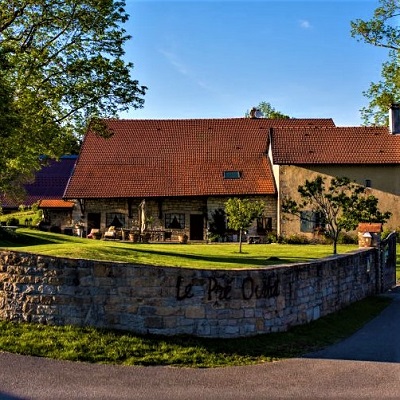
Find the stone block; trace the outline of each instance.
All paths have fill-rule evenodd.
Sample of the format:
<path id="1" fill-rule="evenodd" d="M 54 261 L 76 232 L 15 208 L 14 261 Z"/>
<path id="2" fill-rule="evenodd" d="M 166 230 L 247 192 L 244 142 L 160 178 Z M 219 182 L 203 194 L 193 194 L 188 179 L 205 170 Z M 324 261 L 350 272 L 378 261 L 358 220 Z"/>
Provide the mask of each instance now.
<path id="1" fill-rule="evenodd" d="M 112 267 L 110 265 L 102 264 L 95 264 L 93 267 L 93 276 L 99 278 L 109 277 L 113 277 L 114 276 Z"/>
<path id="2" fill-rule="evenodd" d="M 145 318 L 144 323 L 145 327 L 149 329 L 162 329 L 164 326 L 163 322 L 163 318 L 158 316 L 151 316 Z"/>
<path id="3" fill-rule="evenodd" d="M 186 318 L 197 319 L 201 319 L 205 318 L 205 311 L 204 307 L 202 307 L 190 306 L 185 309 L 185 314 Z"/>

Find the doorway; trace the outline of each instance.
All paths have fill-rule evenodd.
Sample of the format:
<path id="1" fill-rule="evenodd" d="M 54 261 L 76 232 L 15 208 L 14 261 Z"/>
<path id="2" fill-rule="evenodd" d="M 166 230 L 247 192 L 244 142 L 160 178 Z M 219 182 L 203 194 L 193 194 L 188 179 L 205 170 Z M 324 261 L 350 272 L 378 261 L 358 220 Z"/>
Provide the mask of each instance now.
<path id="1" fill-rule="evenodd" d="M 87 220 L 87 228 L 89 233 L 91 230 L 92 229 L 100 229 L 101 215 L 101 213 L 88 213 Z"/>
<path id="2" fill-rule="evenodd" d="M 191 214 L 190 217 L 190 240 L 203 240 L 204 238 L 204 216 L 201 214 Z"/>

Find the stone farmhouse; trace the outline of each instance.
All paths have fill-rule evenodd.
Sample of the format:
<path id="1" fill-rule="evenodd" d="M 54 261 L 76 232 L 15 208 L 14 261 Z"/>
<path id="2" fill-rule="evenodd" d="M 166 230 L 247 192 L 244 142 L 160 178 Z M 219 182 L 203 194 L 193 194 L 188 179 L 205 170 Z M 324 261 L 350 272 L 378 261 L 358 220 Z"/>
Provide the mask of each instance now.
<path id="1" fill-rule="evenodd" d="M 331 119 L 277 119 L 237 118 L 231 119 L 155 120 L 104 120 L 113 135 L 109 138 L 99 137 L 89 128 L 83 142 L 80 155 L 64 195 L 65 199 L 76 201 L 78 206 L 76 211 L 84 222 L 87 233 L 97 228 L 104 233 L 111 225 L 126 235 L 129 231 L 150 232 L 155 240 L 176 239 L 186 234 L 191 241 L 207 240 L 207 230 L 216 210 L 223 209 L 227 199 L 231 197 L 262 199 L 266 205 L 264 217 L 255 222 L 249 233 L 264 236 L 270 231 L 276 232 L 278 228 L 277 191 L 268 151 L 271 129 L 298 129 L 302 127 L 306 129 L 335 126 Z M 230 240 L 236 240 L 233 234 Z"/>
<path id="2" fill-rule="evenodd" d="M 398 108 L 391 109 L 391 127 L 336 127 L 332 119 L 280 119 L 248 118 L 173 120 L 104 120 L 112 135 L 109 139 L 98 136 L 89 128 L 83 142 L 79 157 L 69 156 L 48 164 L 38 173 L 34 182 L 26 187 L 28 196 L 25 204 L 37 202 L 43 210 L 48 225 L 70 234 L 74 222 L 79 220 L 85 236 L 95 229 L 105 235 L 111 226 L 115 231 L 108 237 L 127 239 L 130 233 L 142 234 L 146 232 L 151 240 L 177 240 L 185 235 L 192 241 L 206 241 L 215 214 L 224 209 L 224 204 L 229 197 L 262 199 L 266 205 L 263 217 L 256 221 L 249 230 L 249 235 L 257 235 L 263 240 L 270 232 L 285 236 L 299 233 L 313 237 L 318 230 L 318 216 L 308 212 L 302 220 L 285 218 L 281 213 L 281 201 L 286 196 L 297 197 L 297 186 L 319 174 L 327 177 L 346 176 L 367 188 L 367 191 L 379 198 L 380 208 L 394 213 L 387 225 L 392 230 L 400 226 L 400 217 L 397 211 L 400 192 L 400 134 Z M 227 240 L 236 240 L 235 232 L 230 232 Z M 3 207 L 12 204 L 3 199 Z"/>

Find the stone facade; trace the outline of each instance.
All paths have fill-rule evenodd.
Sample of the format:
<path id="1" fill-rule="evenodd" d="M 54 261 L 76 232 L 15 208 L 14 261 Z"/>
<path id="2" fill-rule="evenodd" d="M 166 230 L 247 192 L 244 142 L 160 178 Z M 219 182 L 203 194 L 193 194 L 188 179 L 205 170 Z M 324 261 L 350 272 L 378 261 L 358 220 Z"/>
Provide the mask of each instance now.
<path id="1" fill-rule="evenodd" d="M 207 240 L 207 228 L 212 214 L 216 209 L 223 208 L 228 197 L 186 197 L 180 198 L 146 199 L 146 218 L 148 218 L 147 229 L 156 231 L 167 230 L 171 232 L 171 240 L 178 240 L 181 236 L 186 234 L 190 240 Z M 85 199 L 83 209 L 77 204 L 74 210 L 73 220 L 81 220 L 85 226 L 85 232 L 89 233 L 92 228 L 97 228 L 104 233 L 111 224 L 111 222 L 116 215 L 124 229 L 140 230 L 140 217 L 139 206 L 142 199 L 111 199 Z M 276 232 L 277 223 L 276 214 L 277 205 L 275 196 L 250 196 L 246 197 L 262 200 L 266 203 L 265 215 L 272 219 L 272 230 Z M 178 217 L 181 226 L 168 227 L 174 216 Z M 250 229 L 250 233 L 256 233 L 257 225 L 255 221 Z M 96 216 L 97 222 L 93 222 L 93 216 Z"/>
<path id="2" fill-rule="evenodd" d="M 186 334 L 207 337 L 222 337 L 229 338 L 284 331 L 292 326 L 306 323 L 338 310 L 353 302 L 381 291 L 378 249 L 371 248 L 308 263 L 253 269 L 229 270 L 208 270 L 146 266 L 119 263 L 59 258 L 7 251 L 0 252 L 0 319 L 14 321 L 28 321 L 42 324 L 89 326 L 126 330 L 143 334 L 160 334 L 167 335 Z"/>

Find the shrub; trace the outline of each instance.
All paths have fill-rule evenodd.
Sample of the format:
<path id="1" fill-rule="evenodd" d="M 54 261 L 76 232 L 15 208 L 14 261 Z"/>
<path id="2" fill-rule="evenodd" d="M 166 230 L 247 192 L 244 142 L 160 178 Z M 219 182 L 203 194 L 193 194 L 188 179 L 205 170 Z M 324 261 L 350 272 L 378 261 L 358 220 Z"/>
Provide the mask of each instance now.
<path id="1" fill-rule="evenodd" d="M 269 232 L 266 237 L 266 239 L 265 237 L 266 243 L 277 243 L 279 241 L 279 237 L 278 239 L 276 232 Z"/>
<path id="2" fill-rule="evenodd" d="M 288 236 L 286 239 L 286 243 L 289 244 L 310 244 L 310 239 L 309 239 L 304 235 L 295 234 Z"/>
<path id="3" fill-rule="evenodd" d="M 32 218 L 31 227 L 33 228 L 37 228 L 42 220 L 41 216 L 36 215 L 34 216 L 36 217 Z"/>
<path id="4" fill-rule="evenodd" d="M 226 233 L 226 215 L 225 211 L 221 208 L 214 210 L 214 212 L 210 214 L 212 218 L 209 224 L 209 232 L 210 236 L 217 239 L 220 237 L 224 237 Z M 211 240 L 210 238 L 210 241 L 218 241 L 216 240 Z"/>
<path id="5" fill-rule="evenodd" d="M 342 232 L 339 236 L 338 241 L 339 244 L 357 244 L 358 242 L 358 238 L 356 234 L 352 233 L 346 233 Z"/>
<path id="6" fill-rule="evenodd" d="M 210 231 L 208 234 L 208 241 L 211 242 L 218 242 L 221 237 L 220 235 L 211 233 Z"/>
<path id="7" fill-rule="evenodd" d="M 18 226 L 19 224 L 19 219 L 18 219 L 14 217 L 8 217 L 6 221 L 6 225 L 9 226 Z"/>
<path id="8" fill-rule="evenodd" d="M 50 232 L 55 233 L 60 233 L 61 235 L 61 228 L 58 226 L 51 226 L 50 228 Z"/>
<path id="9" fill-rule="evenodd" d="M 5 241 L 13 242 L 17 242 L 18 237 L 17 233 L 11 230 L 7 229 L 5 229 L 0 226 L 0 240 Z"/>
<path id="10" fill-rule="evenodd" d="M 324 245 L 331 244 L 333 243 L 332 239 L 324 235 L 319 235 L 315 237 L 309 241 L 313 244 L 319 244 Z"/>

